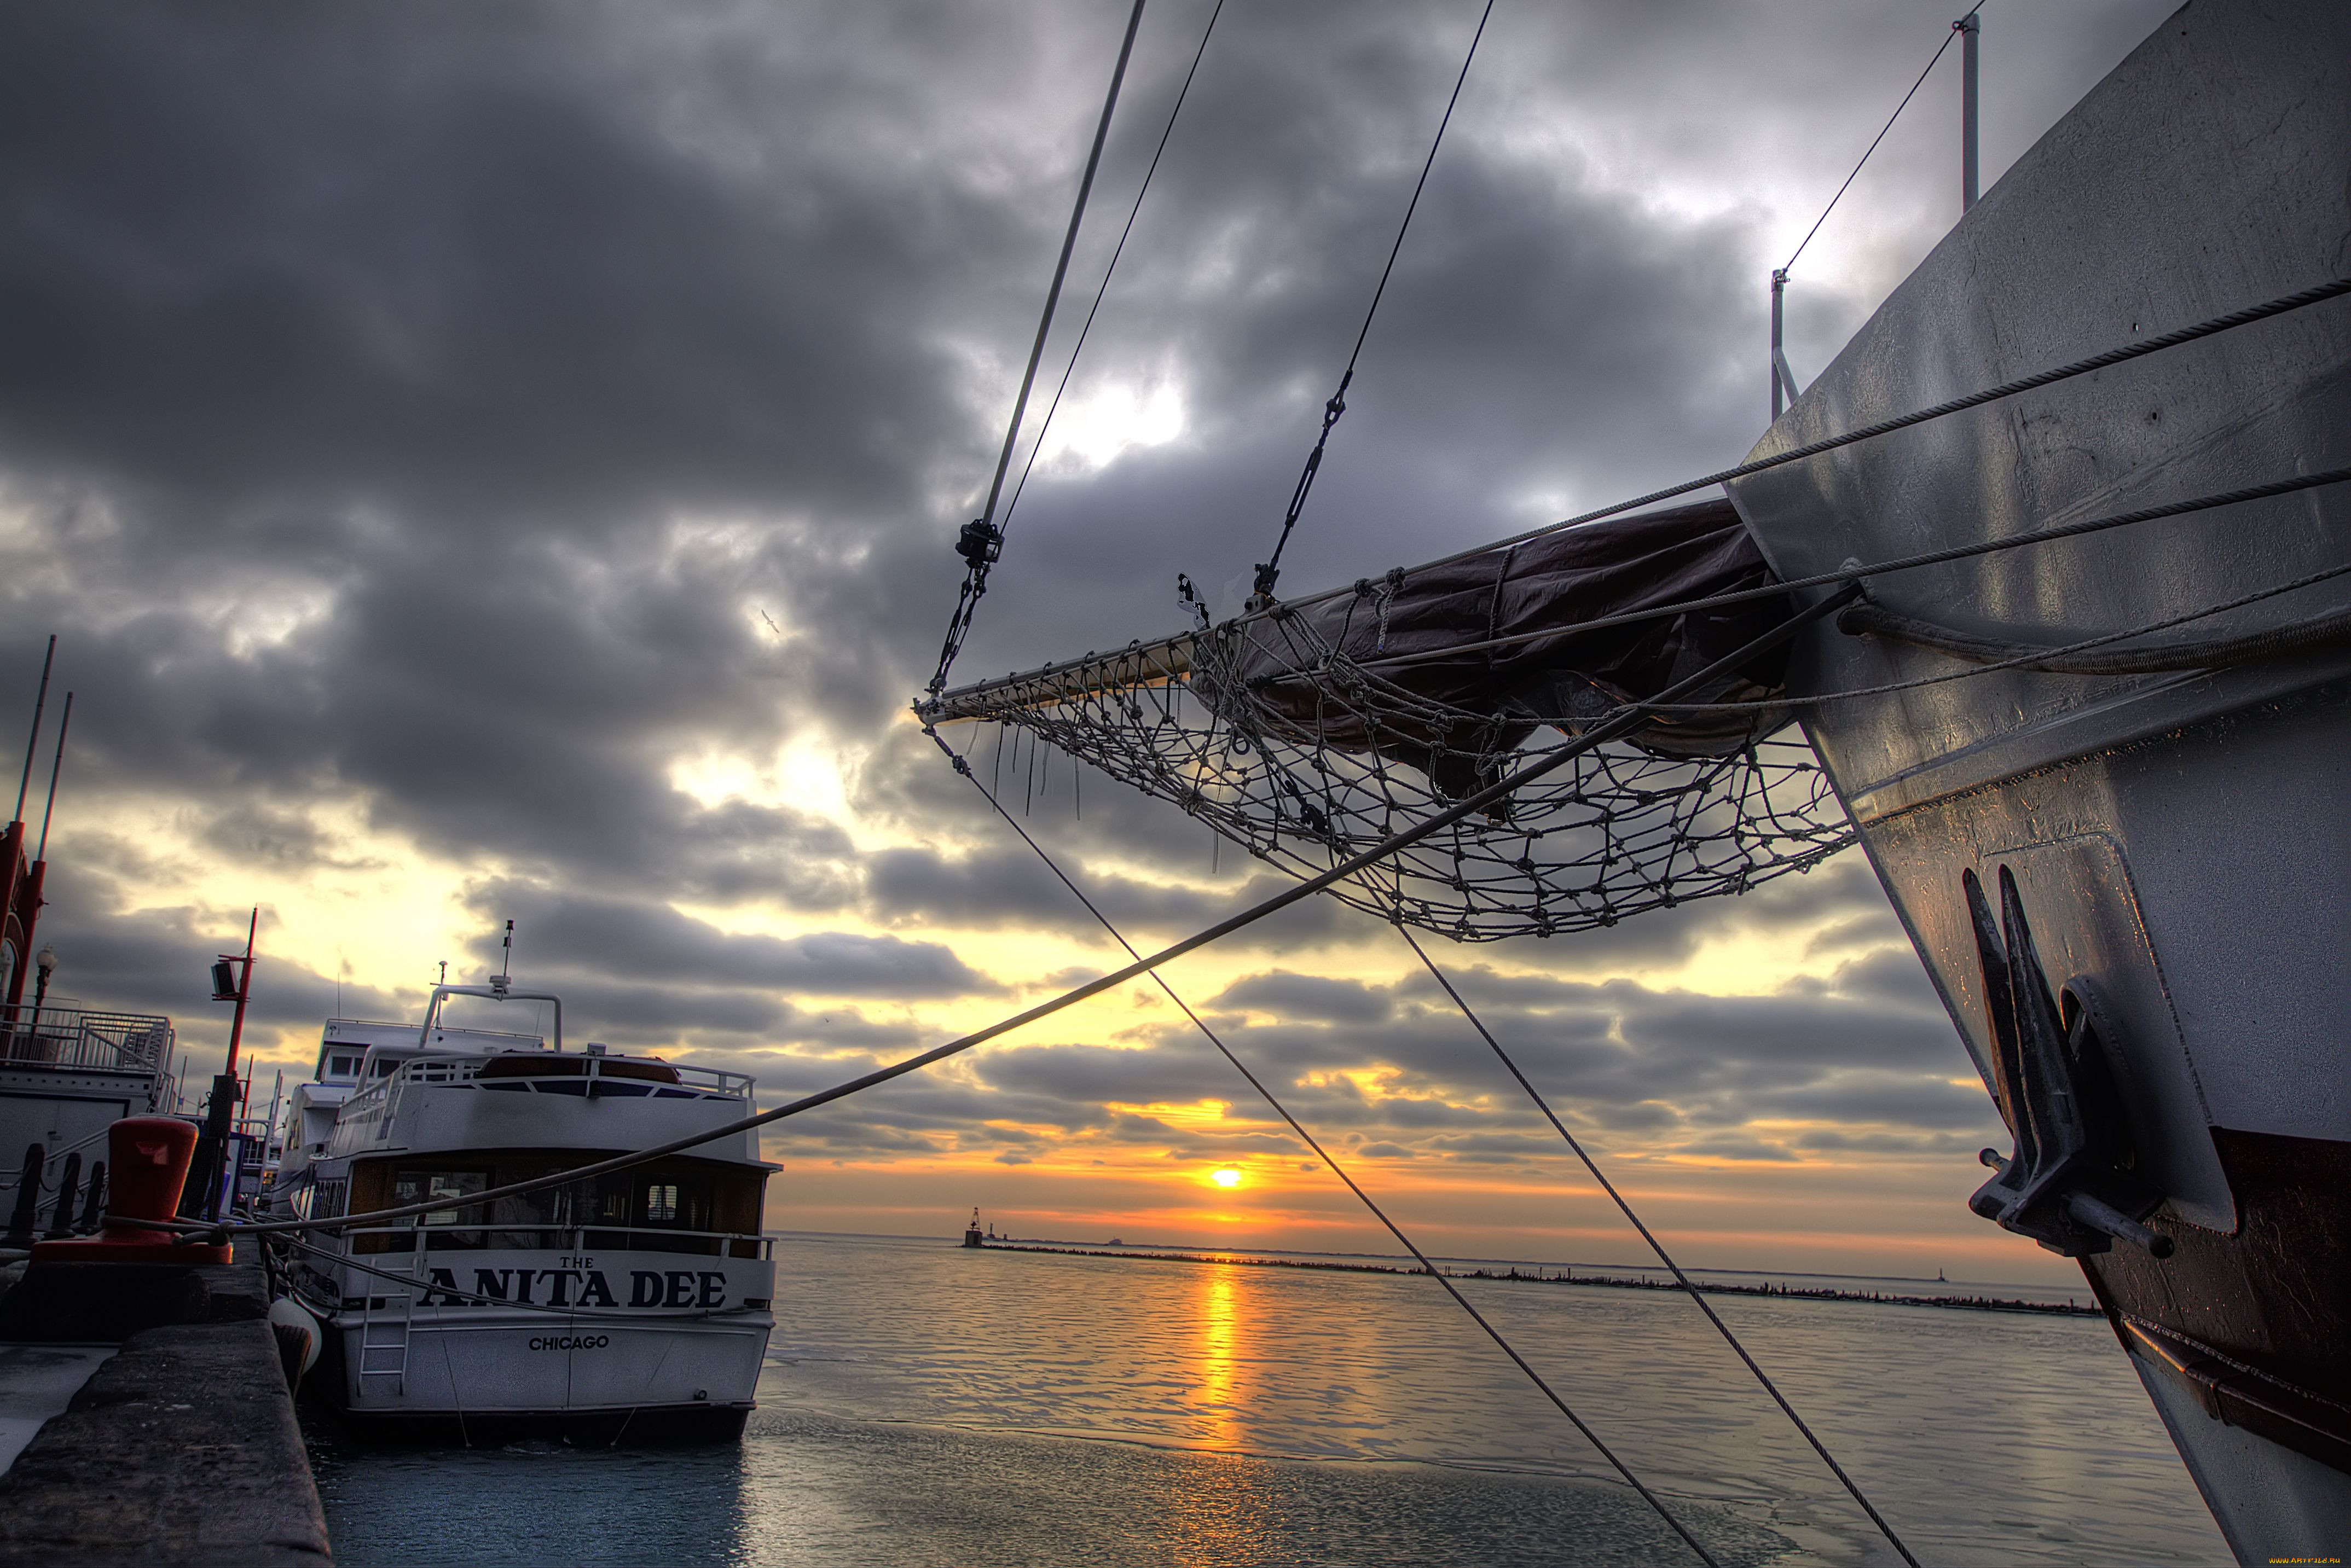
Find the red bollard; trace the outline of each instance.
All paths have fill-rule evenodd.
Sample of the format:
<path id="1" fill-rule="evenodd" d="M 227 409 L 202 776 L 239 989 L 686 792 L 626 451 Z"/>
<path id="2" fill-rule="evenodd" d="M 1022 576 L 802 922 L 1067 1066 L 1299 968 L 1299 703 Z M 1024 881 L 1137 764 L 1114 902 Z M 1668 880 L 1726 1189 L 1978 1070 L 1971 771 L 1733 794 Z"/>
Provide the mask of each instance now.
<path id="1" fill-rule="evenodd" d="M 198 1129 L 189 1123 L 170 1117 L 141 1116 L 119 1119 L 110 1127 L 110 1217 L 99 1237 L 37 1242 L 32 1251 L 32 1262 L 106 1262 L 225 1265 L 232 1261 L 228 1243 L 184 1243 L 174 1241 L 172 1232 L 136 1223 L 139 1220 L 167 1220 L 174 1217 L 193 1157 Z"/>

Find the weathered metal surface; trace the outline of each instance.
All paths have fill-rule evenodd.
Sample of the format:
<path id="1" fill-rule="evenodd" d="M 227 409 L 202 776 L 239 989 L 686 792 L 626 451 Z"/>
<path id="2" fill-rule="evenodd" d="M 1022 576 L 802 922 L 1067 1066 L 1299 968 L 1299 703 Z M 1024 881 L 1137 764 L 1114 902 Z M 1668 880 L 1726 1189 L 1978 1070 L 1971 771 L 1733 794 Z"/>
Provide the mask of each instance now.
<path id="1" fill-rule="evenodd" d="M 1806 726 L 1979 1067 L 1993 1081 L 1981 973 L 1960 877 L 2011 870 L 2053 987 L 2083 976 L 2113 1012 L 2117 1094 L 2143 1177 L 2166 1194 L 2151 1223 L 2178 1245 L 2168 1261 L 2126 1246 L 2084 1261 L 2232 1547 L 2245 1562 L 2335 1551 L 2351 1531 L 2339 1351 L 2351 1324 L 2308 1303 L 2351 1299 L 2341 1172 L 2351 1169 L 2351 985 L 2345 981 L 2351 897 L 2351 654 L 2335 647 L 2216 670 L 2075 675 L 2011 670 L 1815 709 Z M 1757 457 L 2351 274 L 2351 9 L 2322 0 L 2194 4 L 2179 10 L 1981 199 L 1757 448 Z M 1778 570 L 1789 576 L 2324 471 L 2351 462 L 2351 306 L 2338 300 L 1734 483 L 1732 496 Z M 2335 487 L 1898 575 L 1871 586 L 1885 609 L 1992 640 L 2055 645 L 2175 617 L 2351 563 L 2351 494 Z M 1850 691 L 1969 668 L 1945 651 L 1823 629 L 1798 649 L 1791 691 Z M 2230 637 L 2344 609 L 2351 577 L 2338 577 L 2185 626 L 2176 635 Z M 2236 1366 L 2223 1387 L 2189 1369 Z"/>

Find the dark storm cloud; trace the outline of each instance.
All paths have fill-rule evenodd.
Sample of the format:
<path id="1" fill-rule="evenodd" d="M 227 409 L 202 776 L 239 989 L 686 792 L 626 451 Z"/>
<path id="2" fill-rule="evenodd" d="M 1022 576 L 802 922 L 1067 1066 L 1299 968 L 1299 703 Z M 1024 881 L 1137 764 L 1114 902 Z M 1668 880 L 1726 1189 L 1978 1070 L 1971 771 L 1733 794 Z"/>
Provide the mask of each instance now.
<path id="1" fill-rule="evenodd" d="M 1907 1127 L 1914 1137 L 1987 1126 L 1990 1102 L 1963 1075 L 1964 1062 L 1933 1002 L 1898 1013 L 1845 981 L 1876 982 L 1872 965 L 1851 964 L 1826 983 L 1791 988 L 1778 996 L 1714 998 L 1618 981 L 1599 985 L 1468 974 L 1460 980 L 1494 1031 L 1564 1113 L 1591 1129 L 1648 1130 L 1810 1120 Z M 1279 1011 L 1279 1023 L 1220 1024 L 1227 1040 L 1312 1127 L 1423 1137 L 1445 1130 L 1538 1125 L 1485 1047 L 1457 1014 L 1430 1005 L 1412 982 L 1390 988 L 1277 972 L 1240 980 L 1216 1000 L 1219 1009 Z M 987 1100 L 980 1086 L 1015 1096 L 1153 1105 L 1228 1100 L 1250 1117 L 1259 1110 L 1245 1085 L 1186 1024 L 1153 1025 L 1143 1047 L 1028 1046 L 996 1049 L 974 1066 L 974 1109 Z M 1345 1072 L 1384 1073 L 1382 1093 L 1367 1096 Z M 1493 1003 L 1481 993 L 1508 987 L 1513 1000 Z"/>
<path id="2" fill-rule="evenodd" d="M 1209 1005 L 1224 1012 L 1322 1020 L 1338 1023 L 1369 1023 L 1382 1022 L 1393 1012 L 1394 1002 L 1383 989 L 1353 981 L 1276 971 L 1237 981 L 1210 1000 Z"/>
<path id="3" fill-rule="evenodd" d="M 1028 1046 L 992 1052 L 980 1068 L 987 1083 L 1006 1092 L 1030 1095 L 1041 1099 L 1065 1097 L 1072 1102 L 1110 1102 L 1134 1105 L 1184 1104 L 1231 1097 L 1239 1079 L 1196 1037 L 1172 1033 L 1164 1044 L 1144 1051 L 1082 1045 Z"/>
<path id="4" fill-rule="evenodd" d="M 1113 5 L 426 4 L 15 6 L 0 26 L 0 669 L 26 689 L 54 625 L 77 707 L 72 789 L 168 805 L 183 833 L 236 864 L 348 867 L 336 811 L 486 877 L 469 907 L 523 922 L 524 953 L 615 1036 L 753 1064 L 775 1087 L 814 1088 L 927 1039 L 888 1013 L 910 999 L 993 999 L 993 983 L 922 928 L 1092 929 L 903 715 L 933 656 L 957 566 L 946 546 L 987 473 L 1121 18 Z M 1762 277 L 1949 23 L 1941 9 L 1677 3 L 1499 9 L 1286 566 L 1286 588 L 1351 579 L 1735 459 L 1761 430 Z M 1028 664 L 1173 627 L 1178 569 L 1215 591 L 1263 556 L 1442 106 L 1475 6 L 1234 6 L 1213 45 L 1071 396 L 1164 383 L 1184 405 L 1183 433 L 1098 467 L 1047 463 L 1023 501 L 963 673 Z M 1734 1129 L 1760 1106 L 1945 1137 L 1966 1115 L 1924 1085 L 1963 1062 L 1863 864 L 1852 857 L 1751 895 L 1511 952 L 1509 974 L 1437 944 L 1534 1071 L 1614 1128 Z M 1301 953 L 1369 932 L 1371 921 L 1318 899 L 1253 931 L 1259 971 L 1219 999 L 1256 1021 L 1238 1040 L 1332 1124 L 1420 1147 L 1496 1090 L 1482 1049 L 1424 980 L 1385 988 L 1314 978 Z M 1192 1145 L 1100 1106 L 1230 1096 L 1229 1069 L 1151 1014 L 1134 1051 L 1015 1044 L 797 1131 L 843 1149 L 914 1149 L 988 1119 Z M 989 776 L 1123 927 L 1173 936 L 1279 886 L 1182 814 L 1050 762 Z M 87 991 L 185 1012 L 187 968 L 216 946 L 193 914 L 148 911 L 133 852 L 91 827 L 61 841 L 93 874 L 52 894 Z M 1948 220 L 1949 146 L 1904 126 L 1861 185 L 1857 277 L 1792 295 L 1799 370 L 1815 366 Z M 2148 0 L 2085 0 L 1994 87 L 1994 168 L 2157 18 Z M 1207 12 L 1204 3 L 1153 6 L 1074 274 L 1082 301 Z M 1855 959 L 1830 981 L 1731 1001 L 1603 981 L 1783 922 L 1823 926 L 1821 951 Z M 703 803 L 672 777 L 710 753 L 763 758 L 796 738 L 850 746 L 853 810 L 897 847 L 872 849 L 809 801 Z M 761 904 L 904 935 L 739 936 L 678 913 L 673 905 Z M 325 1008 L 320 978 L 287 969 L 269 1008 Z M 1404 1099 L 1365 1096 L 1340 1072 L 1392 1069 Z"/>
<path id="5" fill-rule="evenodd" d="M 8 420 L 19 460 L 143 483 L 201 501 L 350 495 L 507 503 L 543 527 L 565 509 L 771 496 L 907 500 L 910 472 L 877 418 L 948 423 L 937 359 L 881 303 L 914 295 L 926 263 L 987 247 L 1004 214 L 946 181 L 889 193 L 884 168 L 808 162 L 779 188 L 691 144 L 693 127 L 664 125 L 655 93 L 701 66 L 750 19 L 706 10 L 702 39 L 608 7 L 424 5 L 308 13 L 277 7 L 27 7 L 12 14 L 1 136 L 16 243 L 9 246 Z M 862 83 L 831 80 L 783 18 L 767 42 L 784 122 L 738 127 L 754 138 L 804 133 L 854 110 Z M 964 29 L 945 11 L 929 18 L 933 48 L 967 51 L 1002 29 Z"/>
<path id="6" fill-rule="evenodd" d="M 525 961 L 559 973 L 605 977 L 616 982 L 737 988 L 814 995 L 907 1000 L 999 992 L 1001 986 L 968 967 L 950 949 L 936 943 L 840 932 L 819 932 L 790 938 L 726 933 L 663 905 L 619 899 L 598 899 L 509 883 L 474 890 L 476 907 L 516 919 L 526 935 Z M 501 957 L 500 938 L 484 935 L 475 944 L 476 961 L 494 963 Z"/>
<path id="7" fill-rule="evenodd" d="M 914 681 L 948 580 L 935 476 L 976 481 L 1001 389 L 969 357 L 1015 355 L 1090 89 L 1107 36 L 1042 11 L 988 19 L 925 7 L 685 13 L 514 5 L 481 9 L 19 11 L 1 75 L 0 194 L 15 227 L 0 273 L 0 453 L 75 572 L 150 601 L 93 669 L 93 767 L 184 791 L 366 791 L 380 818 L 451 853 L 489 844 L 564 871 L 695 896 L 837 899 L 844 874 L 792 814 L 714 824 L 669 790 L 660 762 L 709 735 L 745 744 L 814 722 L 869 729 Z M 1157 624 L 1174 568 L 1239 567 L 1259 545 L 1235 486 L 1271 496 L 1293 440 L 1266 416 L 1330 367 L 1442 89 L 1457 26 L 1405 9 L 1321 18 L 1238 13 L 1165 180 L 1103 353 L 1166 345 L 1200 414 L 1195 441 L 1049 495 L 982 628 L 1021 628 L 1033 654 Z M 1335 491 L 1325 532 L 1359 551 L 1444 512 L 1448 534 L 1494 532 L 1495 452 L 1557 452 L 1549 430 L 1644 406 L 1618 350 L 1589 340 L 1662 322 L 1687 343 L 1635 356 L 1660 393 L 1715 348 L 1702 313 L 1662 308 L 1728 249 L 1644 220 L 1625 195 L 1552 187 L 1466 140 L 1437 189 L 1382 337 L 1399 421 L 1437 420 L 1421 450 L 1457 457 L 1397 466 L 1373 415 L 1356 467 L 1377 507 Z M 257 599 L 314 601 L 283 642 L 230 656 L 217 623 L 172 602 L 208 594 L 255 618 Z M 1155 106 L 1196 19 L 1172 6 L 1154 25 L 1132 103 Z M 1122 122 L 1113 185 L 1148 140 L 1141 119 Z M 733 520 L 732 535 L 674 534 L 693 516 Z M 789 630 L 763 642 L 748 600 Z M 1050 517 L 1098 517 L 1072 542 Z"/>
<path id="8" fill-rule="evenodd" d="M 1943 1154 L 1994 1137 L 1997 1120 L 1950 1040 L 1922 1011 L 1900 1017 L 1843 982 L 1868 978 L 1868 965 L 1849 965 L 1829 983 L 1791 988 L 1777 997 L 1719 999 L 1634 985 L 1551 982 L 1484 1010 L 1491 1025 L 1569 1121 L 1585 1137 L 1656 1138 L 1694 1158 L 1786 1160 L 1803 1151 Z M 1429 1008 L 1413 985 L 1383 988 L 1276 972 L 1238 981 L 1226 993 L 1280 1004 L 1279 1023 L 1219 1023 L 1225 1040 L 1312 1130 L 1361 1152 L 1509 1165 L 1556 1154 L 1551 1134 L 1457 1015 Z M 778 1136 L 837 1153 L 917 1135 L 935 1152 L 984 1147 L 1003 1135 L 1026 1147 L 1039 1130 L 1190 1158 L 1228 1158 L 1290 1140 L 1244 1080 L 1187 1024 L 1161 1022 L 1136 1030 L 1131 1047 L 1058 1044 L 998 1045 L 963 1062 L 954 1071 L 905 1081 Z M 1207 1101 L 1229 1106 L 1224 1125 L 1205 1128 L 1104 1106 L 1196 1106 Z M 852 1073 L 856 1062 L 790 1063 L 776 1086 L 795 1094 Z M 1822 1122 L 1844 1131 L 1789 1127 Z M 1368 1093 L 1356 1074 L 1378 1080 Z"/>
<path id="9" fill-rule="evenodd" d="M 880 850 L 864 858 L 866 909 L 883 923 L 924 923 L 961 929 L 1061 928 L 1080 935 L 1100 933 L 1100 925 L 1027 847 L 1017 845 L 950 857 L 918 848 Z M 1290 879 L 1268 873 L 1213 888 L 1148 881 L 1090 867 L 1087 859 L 1057 848 L 1056 855 L 1103 915 L 1127 932 L 1186 933 L 1290 887 Z M 1346 930 L 1345 912 L 1317 900 L 1268 918 L 1275 945 L 1293 945 Z M 1050 826 L 1031 830 L 1056 836 Z"/>

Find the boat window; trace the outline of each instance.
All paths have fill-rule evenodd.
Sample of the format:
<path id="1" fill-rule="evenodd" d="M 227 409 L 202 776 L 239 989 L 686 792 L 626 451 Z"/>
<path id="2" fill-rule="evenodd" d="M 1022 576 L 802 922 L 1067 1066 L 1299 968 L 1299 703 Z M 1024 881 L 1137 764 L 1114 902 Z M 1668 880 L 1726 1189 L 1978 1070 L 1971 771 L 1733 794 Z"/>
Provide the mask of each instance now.
<path id="1" fill-rule="evenodd" d="M 490 1199 L 485 1202 L 391 1222 L 392 1233 L 368 1239 L 361 1251 L 409 1251 L 416 1248 L 420 1225 L 436 1230 L 425 1244 L 437 1252 L 451 1250 L 527 1250 L 574 1244 L 563 1233 L 584 1232 L 584 1245 L 611 1249 L 718 1253 L 723 1244 L 711 1233 L 723 1229 L 755 1230 L 760 1173 L 714 1170 L 664 1162 L 645 1169 L 619 1172 L 562 1187 Z M 386 1208 L 473 1195 L 545 1176 L 593 1157 L 585 1150 L 516 1162 L 494 1158 L 468 1168 L 456 1163 L 396 1167 Z"/>
<path id="2" fill-rule="evenodd" d="M 399 1059 L 387 1057 L 376 1059 L 370 1075 L 373 1077 L 384 1077 L 393 1073 L 402 1064 Z"/>
<path id="3" fill-rule="evenodd" d="M 340 1217 L 345 1211 L 348 1180 L 343 1177 L 318 1181 L 308 1218 L 328 1219 Z"/>
<path id="4" fill-rule="evenodd" d="M 484 1192 L 488 1185 L 487 1173 L 480 1170 L 440 1171 L 401 1170 L 395 1175 L 393 1208 Z M 461 1216 L 478 1219 L 457 1208 L 419 1215 L 419 1222 L 430 1226 L 453 1226 L 460 1223 Z"/>
<path id="5" fill-rule="evenodd" d="M 337 1054 L 329 1059 L 329 1076 L 355 1076 L 360 1069 L 362 1058 L 359 1054 Z"/>

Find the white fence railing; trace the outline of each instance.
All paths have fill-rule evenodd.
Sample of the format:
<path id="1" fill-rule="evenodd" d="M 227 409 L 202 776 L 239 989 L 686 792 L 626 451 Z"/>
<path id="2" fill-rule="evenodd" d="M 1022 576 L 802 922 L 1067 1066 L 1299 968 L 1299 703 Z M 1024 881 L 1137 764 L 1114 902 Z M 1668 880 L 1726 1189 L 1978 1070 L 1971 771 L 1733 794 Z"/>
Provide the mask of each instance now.
<path id="1" fill-rule="evenodd" d="M 528 1053 L 488 1057 L 423 1056 L 402 1064 L 397 1070 L 367 1085 L 347 1101 L 340 1118 L 349 1121 L 371 1109 L 371 1101 L 388 1106 L 410 1087 L 470 1087 L 482 1090 L 596 1097 L 731 1099 L 750 1103 L 756 1080 L 749 1075 L 683 1064 L 653 1064 L 569 1054 Z M 520 1074 L 506 1068 L 486 1078 L 483 1070 L 494 1063 L 529 1063 L 532 1070 Z M 649 1065 L 675 1074 L 675 1081 L 639 1075 Z M 559 1065 L 578 1070 L 558 1072 L 547 1070 Z"/>
<path id="2" fill-rule="evenodd" d="M 174 1030 L 168 1017 L 25 1004 L 0 1010 L 0 1060 L 13 1064 L 160 1073 L 175 1047 Z"/>

